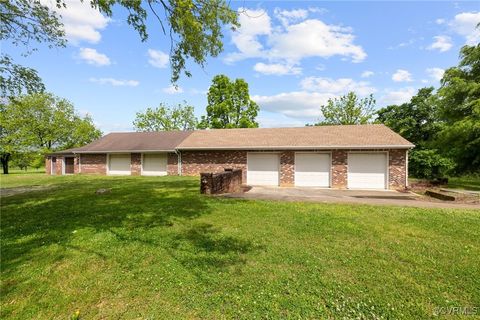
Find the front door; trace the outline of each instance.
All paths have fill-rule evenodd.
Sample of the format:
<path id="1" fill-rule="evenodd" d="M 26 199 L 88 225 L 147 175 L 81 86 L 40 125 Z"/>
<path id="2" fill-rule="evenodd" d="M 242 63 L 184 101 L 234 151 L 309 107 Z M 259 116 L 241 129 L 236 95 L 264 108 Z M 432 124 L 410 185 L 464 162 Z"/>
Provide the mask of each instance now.
<path id="1" fill-rule="evenodd" d="M 72 157 L 66 157 L 65 160 L 65 174 L 74 174 L 74 158 Z"/>

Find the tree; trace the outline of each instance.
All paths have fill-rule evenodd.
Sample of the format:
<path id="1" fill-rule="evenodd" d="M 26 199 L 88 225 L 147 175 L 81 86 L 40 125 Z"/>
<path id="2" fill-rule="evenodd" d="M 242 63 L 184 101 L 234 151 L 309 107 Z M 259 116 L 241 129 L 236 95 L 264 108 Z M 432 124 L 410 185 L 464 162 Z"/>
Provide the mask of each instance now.
<path id="1" fill-rule="evenodd" d="M 162 103 L 156 108 L 147 108 L 145 112 L 140 112 L 136 113 L 136 118 L 133 123 L 136 131 L 161 131 L 184 130 L 194 130 L 197 126 L 197 120 L 194 114 L 194 107 L 187 105 L 185 101 L 183 105 L 179 104 L 177 106 L 169 107 Z"/>
<path id="2" fill-rule="evenodd" d="M 446 70 L 441 81 L 441 88 L 438 90 L 440 118 L 447 123 L 438 135 L 437 146 L 445 154 L 454 159 L 457 166 L 457 173 L 466 172 L 480 172 L 480 43 L 475 46 L 465 46 L 461 49 L 459 65 Z"/>
<path id="3" fill-rule="evenodd" d="M 13 99 L 7 104 L 1 105 L 0 114 L 1 125 L 0 130 L 1 159 L 4 173 L 8 173 L 8 163 L 13 155 L 18 153 L 39 152 L 47 152 L 60 149 L 70 148 L 83 145 L 101 137 L 101 131 L 96 128 L 90 116 L 81 117 L 76 114 L 73 105 L 68 101 L 47 93 L 37 93 L 30 95 L 26 95 Z"/>
<path id="4" fill-rule="evenodd" d="M 223 50 L 223 33 L 222 26 L 230 24 L 233 29 L 239 26 L 237 12 L 232 10 L 224 0 L 159 0 L 135 1 L 113 0 L 109 1 L 99 0 L 90 0 L 89 5 L 110 17 L 113 13 L 113 7 L 119 5 L 128 10 L 127 21 L 139 34 L 142 41 L 146 41 L 148 37 L 146 22 L 149 11 L 159 21 L 163 34 L 170 37 L 170 61 L 172 68 L 172 82 L 177 82 L 182 71 L 188 76 L 192 75 L 185 67 L 186 61 L 190 58 L 203 67 L 209 55 L 215 57 Z M 21 45 L 27 48 L 26 55 L 36 49 L 29 42 L 46 43 L 51 47 L 58 46 L 65 46 L 66 41 L 63 25 L 58 14 L 39 0 L 0 1 L 0 18 L 2 22 L 0 32 L 0 41 L 8 40 L 15 46 Z M 1 54 L 0 59 L 1 87 L 2 95 L 14 96 L 25 91 L 29 93 L 43 89 L 40 78 L 33 69 L 24 67 L 14 63 L 9 55 Z M 67 0 L 56 0 L 56 6 L 60 8 L 69 6 Z"/>
<path id="5" fill-rule="evenodd" d="M 438 103 L 433 87 L 419 89 L 416 95 L 411 98 L 410 102 L 399 105 L 391 105 L 377 111 L 378 116 L 376 121 L 384 124 L 399 134 L 406 139 L 415 144 L 417 149 L 424 149 L 430 147 L 432 142 L 436 137 L 438 133 L 443 127 L 443 123 L 439 120 Z"/>
<path id="6" fill-rule="evenodd" d="M 324 120 L 314 125 L 346 125 L 365 124 L 370 122 L 373 117 L 375 104 L 376 102 L 372 95 L 366 98 L 361 99 L 353 92 L 349 92 L 348 94 L 339 98 L 329 99 L 326 105 L 320 106 Z"/>
<path id="7" fill-rule="evenodd" d="M 208 104 L 206 108 L 207 116 L 203 116 L 200 126 L 202 128 L 254 128 L 259 126 L 256 120 L 259 111 L 259 107 L 254 101 L 250 99 L 248 84 L 242 79 L 238 79 L 231 81 L 226 75 L 216 75 L 213 79 L 208 92 Z"/>

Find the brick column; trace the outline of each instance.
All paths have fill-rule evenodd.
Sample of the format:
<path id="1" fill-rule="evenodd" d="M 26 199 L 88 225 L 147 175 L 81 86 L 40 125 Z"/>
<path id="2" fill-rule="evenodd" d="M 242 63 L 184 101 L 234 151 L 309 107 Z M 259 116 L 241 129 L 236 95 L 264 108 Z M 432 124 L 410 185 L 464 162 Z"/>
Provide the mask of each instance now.
<path id="1" fill-rule="evenodd" d="M 295 155 L 294 151 L 284 151 L 280 153 L 280 186 L 283 187 L 293 187 L 294 185 L 294 167 Z"/>
<path id="2" fill-rule="evenodd" d="M 64 158 L 62 157 L 57 157 L 56 160 L 56 175 L 62 175 L 63 161 Z"/>
<path id="3" fill-rule="evenodd" d="M 397 150 L 389 150 L 389 189 L 404 189 L 406 186 L 406 180 L 407 176 L 406 169 L 406 160 L 407 150 L 395 149 Z"/>
<path id="4" fill-rule="evenodd" d="M 134 175 L 140 175 L 141 173 L 141 153 L 131 153 L 131 174 Z"/>
<path id="5" fill-rule="evenodd" d="M 80 173 L 79 166 L 79 162 L 80 158 L 79 157 L 81 156 L 77 155 L 74 158 L 74 174 L 76 174 Z"/>
<path id="6" fill-rule="evenodd" d="M 339 150 L 332 150 L 332 188 L 344 189 L 347 188 L 348 161 L 348 155 L 347 151 Z"/>
<path id="7" fill-rule="evenodd" d="M 45 159 L 45 172 L 47 175 L 51 175 L 51 160 L 52 160 L 50 156 L 47 156 Z"/>
<path id="8" fill-rule="evenodd" d="M 178 175 L 178 155 L 174 153 L 168 153 L 167 156 L 167 175 Z"/>

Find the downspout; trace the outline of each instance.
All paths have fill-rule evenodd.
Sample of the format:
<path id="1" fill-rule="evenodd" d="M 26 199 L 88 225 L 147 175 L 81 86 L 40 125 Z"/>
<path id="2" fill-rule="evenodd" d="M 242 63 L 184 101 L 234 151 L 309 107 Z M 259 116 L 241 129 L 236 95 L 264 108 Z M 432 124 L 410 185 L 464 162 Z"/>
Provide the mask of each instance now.
<path id="1" fill-rule="evenodd" d="M 177 172 L 179 176 L 182 176 L 182 163 L 181 152 L 177 149 L 175 149 L 175 153 L 177 154 Z"/>

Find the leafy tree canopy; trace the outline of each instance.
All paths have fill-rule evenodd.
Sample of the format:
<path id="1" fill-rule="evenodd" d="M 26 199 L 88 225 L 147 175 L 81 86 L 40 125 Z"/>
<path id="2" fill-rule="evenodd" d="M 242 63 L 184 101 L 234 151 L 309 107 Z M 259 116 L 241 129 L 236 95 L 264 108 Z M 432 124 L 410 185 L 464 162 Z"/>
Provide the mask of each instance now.
<path id="1" fill-rule="evenodd" d="M 184 130 L 194 130 L 197 126 L 197 120 L 194 114 L 194 107 L 187 105 L 185 101 L 183 104 L 178 104 L 177 106 L 169 107 L 162 103 L 158 108 L 147 108 L 145 112 L 139 112 L 136 114 L 136 118 L 133 123 L 136 131 L 161 131 Z"/>
<path id="2" fill-rule="evenodd" d="M 320 107 L 324 119 L 314 125 L 344 125 L 365 124 L 371 122 L 374 114 L 375 100 L 372 94 L 368 97 L 360 99 L 354 92 L 349 92 L 348 94 L 341 97 L 328 100 L 327 104 Z"/>
<path id="3" fill-rule="evenodd" d="M 233 29 L 239 26 L 237 12 L 229 8 L 225 0 L 150 0 L 146 1 L 102 0 L 89 0 L 90 5 L 111 18 L 113 6 L 121 6 L 128 10 L 127 22 L 138 32 L 142 41 L 146 41 L 149 36 L 146 25 L 147 17 L 150 12 L 160 23 L 162 32 L 169 37 L 171 46 L 170 59 L 172 70 L 171 82 L 176 82 L 183 71 L 189 77 L 190 73 L 186 68 L 186 61 L 191 58 L 196 63 L 203 66 L 209 56 L 217 56 L 223 49 L 223 25 L 231 25 Z M 65 46 L 66 42 L 64 29 L 58 14 L 39 0 L 13 0 L 11 1 L 0 1 L 0 41 L 9 41 L 16 46 L 23 46 L 28 50 L 23 54 L 28 54 L 36 49 L 30 42 L 45 43 L 51 47 L 58 46 Z M 15 64 L 10 56 L 1 53 L 0 60 L 0 89 L 3 96 L 13 96 L 25 92 L 29 93 L 43 91 L 43 85 L 36 72 L 32 69 Z M 68 0 L 56 0 L 56 7 L 68 7 Z"/>
<path id="4" fill-rule="evenodd" d="M 259 111 L 259 107 L 254 101 L 250 99 L 248 84 L 244 79 L 238 79 L 231 81 L 226 75 L 216 75 L 213 79 L 208 92 L 208 104 L 206 108 L 207 116 L 203 116 L 200 126 L 202 128 L 254 128 L 259 126 L 256 120 Z"/>
<path id="5" fill-rule="evenodd" d="M 0 152 L 3 166 L 8 170 L 8 162 L 13 154 L 25 152 L 45 152 L 84 145 L 100 137 L 102 133 L 94 126 L 91 116 L 82 117 L 76 114 L 73 105 L 66 100 L 47 93 L 37 93 L 30 95 L 25 95 L 11 100 L 6 104 L 2 104 L 0 110 Z"/>

